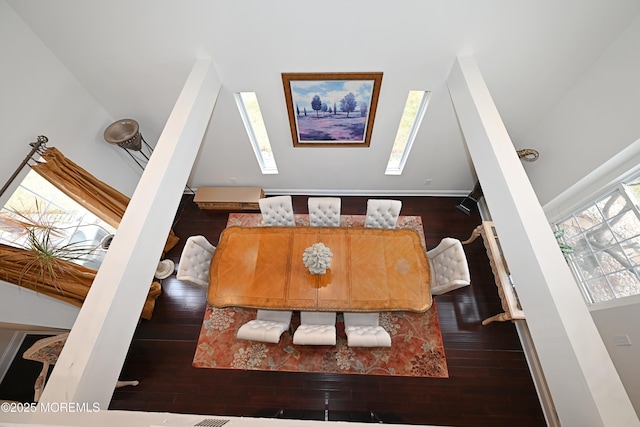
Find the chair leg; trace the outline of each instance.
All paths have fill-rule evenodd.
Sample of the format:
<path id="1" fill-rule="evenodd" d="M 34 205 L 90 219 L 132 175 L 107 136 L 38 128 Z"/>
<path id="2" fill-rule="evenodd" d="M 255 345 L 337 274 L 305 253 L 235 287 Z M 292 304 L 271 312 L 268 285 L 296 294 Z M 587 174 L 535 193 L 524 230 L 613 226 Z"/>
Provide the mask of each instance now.
<path id="1" fill-rule="evenodd" d="M 122 381 L 118 380 L 116 384 L 116 388 L 118 388 L 126 386 L 137 386 L 139 383 L 140 382 L 136 380 L 130 381 Z"/>
<path id="2" fill-rule="evenodd" d="M 43 367 L 40 373 L 35 382 L 34 387 L 34 402 L 39 402 L 39 400 L 43 391 L 46 378 L 49 368 L 49 363 L 43 362 Z"/>

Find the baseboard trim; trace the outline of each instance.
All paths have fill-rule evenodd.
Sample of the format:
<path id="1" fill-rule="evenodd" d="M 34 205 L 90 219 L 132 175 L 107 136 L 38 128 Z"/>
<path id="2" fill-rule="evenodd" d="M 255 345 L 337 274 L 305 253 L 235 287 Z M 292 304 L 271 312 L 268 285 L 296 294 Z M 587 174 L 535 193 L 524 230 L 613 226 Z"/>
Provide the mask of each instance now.
<path id="1" fill-rule="evenodd" d="M 548 427 L 560 427 L 561 425 L 555 407 L 554 403 L 545 378 L 544 373 L 535 348 L 534 343 L 525 320 L 514 322 L 522 345 L 526 360 L 527 360 L 532 377 Z"/>
<path id="2" fill-rule="evenodd" d="M 358 196 L 389 197 L 397 196 L 398 197 L 404 196 L 429 197 L 466 197 L 470 190 L 352 190 L 344 189 L 340 190 L 332 189 L 297 189 L 275 188 L 263 188 L 265 195 L 287 195 L 306 196 Z M 194 194 L 198 187 L 189 187 L 190 191 L 185 190 L 183 194 L 188 195 Z"/>
<path id="3" fill-rule="evenodd" d="M 439 197 L 465 197 L 470 191 L 430 190 L 354 190 L 318 189 L 286 189 L 270 188 L 264 189 L 265 195 L 279 195 L 283 194 L 294 195 L 325 196 L 364 196 L 387 197 L 413 196 L 422 197 L 434 196 Z"/>

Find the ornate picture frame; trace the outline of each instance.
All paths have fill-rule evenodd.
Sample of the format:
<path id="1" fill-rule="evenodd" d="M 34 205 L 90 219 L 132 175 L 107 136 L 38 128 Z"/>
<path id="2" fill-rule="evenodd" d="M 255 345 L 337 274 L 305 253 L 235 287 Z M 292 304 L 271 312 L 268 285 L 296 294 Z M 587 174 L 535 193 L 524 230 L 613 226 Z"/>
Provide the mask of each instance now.
<path id="1" fill-rule="evenodd" d="M 283 84 L 293 142 L 294 147 L 369 147 L 383 74 L 379 72 L 356 72 L 352 73 L 282 73 Z"/>

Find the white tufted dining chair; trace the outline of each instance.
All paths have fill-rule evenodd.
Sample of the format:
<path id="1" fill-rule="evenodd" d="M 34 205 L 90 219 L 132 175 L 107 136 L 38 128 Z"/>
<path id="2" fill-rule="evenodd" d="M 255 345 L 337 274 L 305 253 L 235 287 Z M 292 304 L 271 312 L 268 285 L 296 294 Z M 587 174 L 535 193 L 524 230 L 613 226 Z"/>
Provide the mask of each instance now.
<path id="1" fill-rule="evenodd" d="M 291 311 L 262 310 L 258 309 L 256 319 L 250 321 L 241 326 L 235 335 L 239 339 L 272 343 L 278 343 L 283 332 L 289 330 L 292 315 Z"/>
<path id="2" fill-rule="evenodd" d="M 295 226 L 295 222 L 291 196 L 285 195 L 287 196 L 277 196 L 259 199 L 259 205 L 263 220 L 262 222 L 264 226 Z"/>
<path id="3" fill-rule="evenodd" d="M 336 345 L 336 312 L 308 312 L 302 311 L 300 314 L 301 323 L 296 330 L 293 337 L 293 344 L 304 345 Z"/>
<path id="4" fill-rule="evenodd" d="M 402 206 L 402 202 L 397 200 L 373 199 L 369 199 L 367 202 L 367 211 L 364 226 L 370 228 L 381 228 L 388 229 L 395 228 Z"/>
<path id="5" fill-rule="evenodd" d="M 340 226 L 340 220 L 341 200 L 340 198 L 326 197 L 308 197 L 308 204 L 309 220 L 310 226 L 329 227 L 336 227 Z"/>
<path id="6" fill-rule="evenodd" d="M 349 347 L 391 347 L 391 339 L 390 335 L 383 327 L 379 326 L 379 313 L 350 313 L 344 312 L 344 318 L 345 332 Z"/>
<path id="7" fill-rule="evenodd" d="M 470 285 L 470 275 L 466 256 L 462 245 L 460 241 L 451 237 L 446 237 L 434 248 L 426 252 L 430 267 L 430 282 L 432 295 L 439 295 L 466 286 Z"/>
<path id="8" fill-rule="evenodd" d="M 216 247 L 211 244 L 204 236 L 198 235 L 189 237 L 186 241 L 180 258 L 176 275 L 177 279 L 183 281 L 205 288 L 209 287 L 209 276 L 211 260 L 215 251 Z"/>

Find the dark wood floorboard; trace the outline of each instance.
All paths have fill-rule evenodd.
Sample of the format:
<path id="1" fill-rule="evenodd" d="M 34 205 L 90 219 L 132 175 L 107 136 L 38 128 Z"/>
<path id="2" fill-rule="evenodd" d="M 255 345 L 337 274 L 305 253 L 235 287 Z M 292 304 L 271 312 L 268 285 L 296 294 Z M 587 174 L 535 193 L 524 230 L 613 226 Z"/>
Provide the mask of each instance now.
<path id="1" fill-rule="evenodd" d="M 117 409 L 238 416 L 274 416 L 277 412 L 283 418 L 324 419 L 324 410 L 329 409 L 330 419 L 363 422 L 370 420 L 372 411 L 385 423 L 425 424 L 460 426 L 545 426 L 544 418 L 515 327 L 510 322 L 481 326 L 482 320 L 502 311 L 483 243 L 479 240 L 465 247 L 471 273 L 472 285 L 436 298 L 450 377 L 446 379 L 352 375 L 288 373 L 193 368 L 191 364 L 200 330 L 205 308 L 205 290 L 179 282 L 173 276 L 163 281 L 163 293 L 157 300 L 153 318 L 138 325 L 120 379 L 138 379 L 141 385 L 116 390 L 109 409 Z M 398 197 L 403 201 L 402 214 L 422 216 L 428 248 L 435 247 L 443 237 L 450 236 L 465 240 L 480 221 L 478 213 L 467 216 L 455 208 L 459 198 L 433 197 Z M 192 196 L 185 197 L 176 215 L 174 230 L 182 241 L 166 256 L 178 263 L 185 238 L 200 233 L 215 244 L 227 221 L 227 214 L 200 211 L 192 201 Z M 367 197 L 342 197 L 342 214 L 365 214 Z M 294 212 L 307 213 L 307 197 L 294 196 Z"/>

